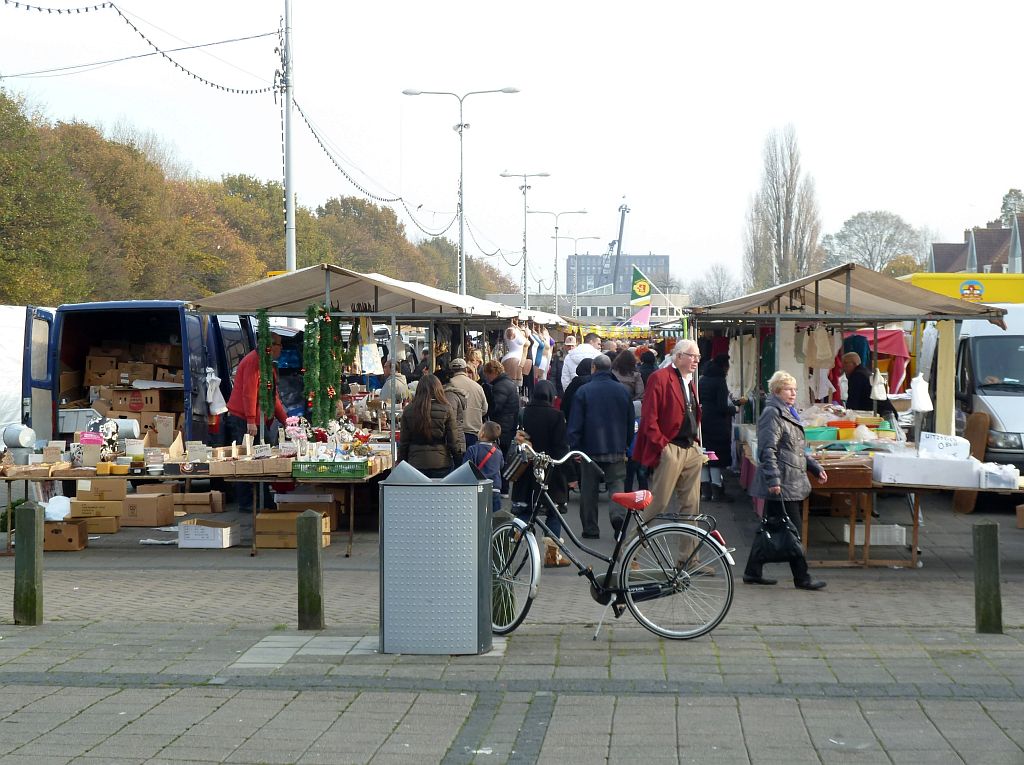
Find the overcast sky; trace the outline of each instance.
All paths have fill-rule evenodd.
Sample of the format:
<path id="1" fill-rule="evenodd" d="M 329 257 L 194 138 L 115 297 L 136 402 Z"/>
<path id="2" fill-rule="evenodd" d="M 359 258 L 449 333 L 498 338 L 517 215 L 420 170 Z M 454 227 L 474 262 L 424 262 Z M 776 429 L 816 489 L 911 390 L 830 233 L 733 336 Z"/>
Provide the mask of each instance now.
<path id="1" fill-rule="evenodd" d="M 375 195 L 405 197 L 426 229 L 442 229 L 455 214 L 458 178 L 458 101 L 450 96 L 403 96 L 404 88 L 457 92 L 517 87 L 520 94 L 478 94 L 465 99 L 465 204 L 467 218 L 484 250 L 502 249 L 515 261 L 523 245 L 523 201 L 518 182 L 498 173 L 551 173 L 532 180 L 527 202 L 533 210 L 587 210 L 589 214 L 561 216 L 560 235 L 600 237 L 579 242 L 579 251 L 603 252 L 618 233 L 620 203 L 628 201 L 623 252 L 671 255 L 673 271 L 685 281 L 718 260 L 740 274 L 745 213 L 760 183 L 762 148 L 770 130 L 794 125 L 807 172 L 815 181 L 826 234 L 860 211 L 886 209 L 938 232 L 942 241 L 962 241 L 964 229 L 997 217 L 1003 193 L 1024 184 L 1021 147 L 1020 31 L 1024 26 L 1024 2 L 742 2 L 724 3 L 518 2 L 340 2 L 292 0 L 295 98 L 356 179 Z M 51 120 L 81 120 L 109 128 L 120 122 L 157 134 L 198 177 L 243 172 L 269 181 L 282 179 L 280 112 L 272 95 L 230 95 L 194 81 L 158 55 L 66 74 L 4 79 L 0 87 L 24 95 Z M 5 0 L 0 5 L 0 73 L 5 76 L 142 54 L 153 50 L 111 9 L 70 15 L 21 10 Z M 116 4 L 137 28 L 164 50 L 276 31 L 285 0 L 125 0 Z M 212 82 L 235 88 L 267 88 L 277 66 L 274 36 L 169 55 Z M 300 204 L 314 207 L 332 196 L 360 194 L 329 161 L 298 116 L 293 120 L 294 181 Z M 553 217 L 529 215 L 528 250 L 532 278 L 551 280 Z M 424 236 L 399 206 L 410 239 Z M 72 8 L 74 3 L 41 1 L 40 6 Z M 562 263 L 573 242 L 561 241 Z M 467 233 L 467 253 L 480 253 Z M 519 279 L 522 269 L 502 267 Z"/>

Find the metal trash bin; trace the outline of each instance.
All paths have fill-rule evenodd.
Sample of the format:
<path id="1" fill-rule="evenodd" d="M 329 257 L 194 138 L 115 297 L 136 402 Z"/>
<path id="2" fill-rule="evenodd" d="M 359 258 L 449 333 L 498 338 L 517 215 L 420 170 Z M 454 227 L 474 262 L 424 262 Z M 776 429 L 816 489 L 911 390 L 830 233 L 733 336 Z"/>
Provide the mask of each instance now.
<path id="1" fill-rule="evenodd" d="M 398 464 L 380 485 L 380 652 L 385 653 L 428 654 L 483 654 L 492 648 L 490 547 L 492 480 L 482 478 L 471 464 L 462 465 L 443 479 L 430 479 L 404 461 Z"/>

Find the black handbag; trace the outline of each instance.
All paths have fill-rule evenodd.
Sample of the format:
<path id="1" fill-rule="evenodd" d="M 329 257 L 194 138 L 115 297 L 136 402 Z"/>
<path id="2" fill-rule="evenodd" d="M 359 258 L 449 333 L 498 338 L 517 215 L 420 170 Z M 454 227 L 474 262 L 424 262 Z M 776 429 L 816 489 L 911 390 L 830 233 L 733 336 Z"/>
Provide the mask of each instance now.
<path id="1" fill-rule="evenodd" d="M 521 447 L 521 441 L 529 442 L 529 437 L 522 429 L 523 414 L 521 409 L 518 418 L 518 424 L 517 437 L 521 432 L 524 439 L 514 438 L 504 456 L 504 461 L 501 476 L 507 482 L 511 483 L 521 479 L 529 468 L 529 460 L 527 454 Z"/>
<path id="2" fill-rule="evenodd" d="M 777 500 L 781 514 L 770 514 L 771 500 L 766 500 L 763 518 L 751 549 L 751 559 L 762 563 L 779 562 L 787 562 L 800 559 L 805 555 L 798 531 L 790 519 L 781 500 Z"/>

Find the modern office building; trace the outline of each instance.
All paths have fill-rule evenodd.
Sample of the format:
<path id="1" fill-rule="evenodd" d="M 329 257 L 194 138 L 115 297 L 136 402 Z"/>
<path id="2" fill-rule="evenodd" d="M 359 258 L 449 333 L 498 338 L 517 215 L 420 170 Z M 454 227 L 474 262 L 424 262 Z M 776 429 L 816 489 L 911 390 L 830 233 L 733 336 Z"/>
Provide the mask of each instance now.
<path id="1" fill-rule="evenodd" d="M 616 259 L 614 254 L 594 255 L 590 254 L 568 255 L 566 267 L 565 293 L 571 295 L 577 292 L 583 293 L 612 283 Z M 631 289 L 632 266 L 636 266 L 651 280 L 656 284 L 668 280 L 670 272 L 670 256 L 660 255 L 635 255 L 623 253 L 619 258 L 618 272 L 614 276 L 613 292 L 629 294 Z"/>

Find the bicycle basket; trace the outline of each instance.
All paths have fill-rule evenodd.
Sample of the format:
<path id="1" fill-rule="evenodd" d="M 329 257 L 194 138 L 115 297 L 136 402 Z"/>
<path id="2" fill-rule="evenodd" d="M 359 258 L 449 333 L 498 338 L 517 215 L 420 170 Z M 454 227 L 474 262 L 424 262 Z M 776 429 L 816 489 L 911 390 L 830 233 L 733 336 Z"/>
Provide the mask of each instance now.
<path id="1" fill-rule="evenodd" d="M 513 442 L 510 446 L 508 452 L 505 456 L 505 460 L 502 472 L 502 477 L 509 482 L 513 482 L 522 478 L 529 468 L 529 460 L 526 453 L 519 443 Z"/>

